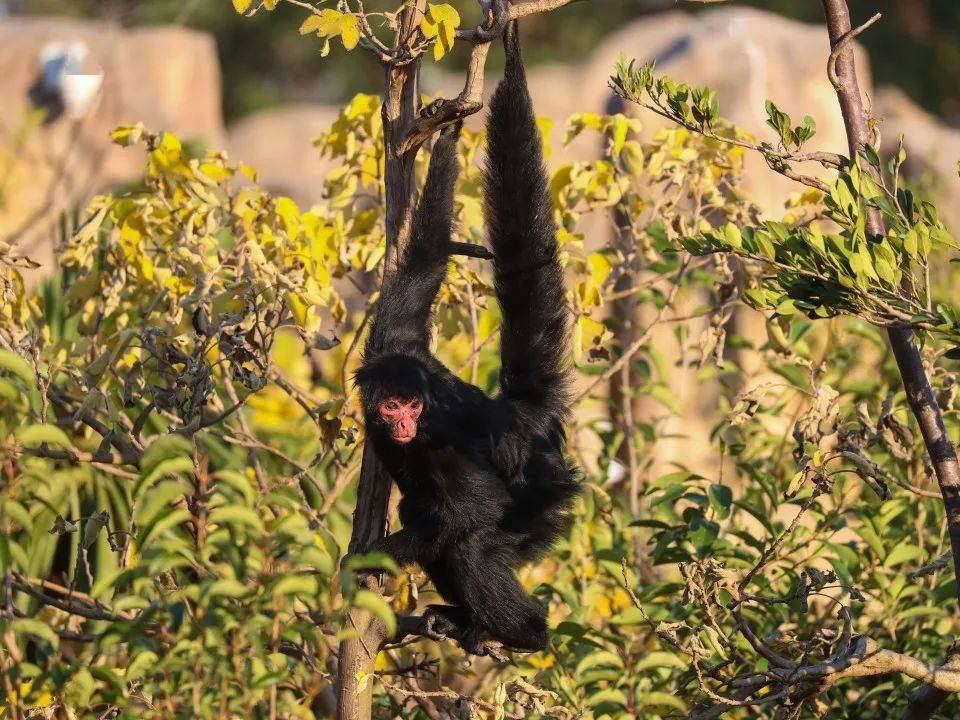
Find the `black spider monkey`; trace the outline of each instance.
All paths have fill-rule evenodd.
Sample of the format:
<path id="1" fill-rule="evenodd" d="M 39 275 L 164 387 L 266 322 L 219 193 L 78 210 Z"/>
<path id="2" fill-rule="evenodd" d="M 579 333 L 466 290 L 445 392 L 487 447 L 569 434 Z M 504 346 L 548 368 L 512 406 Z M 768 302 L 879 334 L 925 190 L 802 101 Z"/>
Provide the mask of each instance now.
<path id="1" fill-rule="evenodd" d="M 394 280 L 383 289 L 357 377 L 369 436 L 378 457 L 403 494 L 398 511 L 404 527 L 366 549 L 390 554 L 401 564 L 416 562 L 424 568 L 448 605 L 430 605 L 426 614 L 429 629 L 438 634 L 454 634 L 469 652 L 484 653 L 484 641 L 491 638 L 518 650 L 540 650 L 549 642 L 543 607 L 525 591 L 514 574 L 517 567 L 544 554 L 567 527 L 568 511 L 578 489 L 577 477 L 565 454 L 564 422 L 569 410 L 564 356 L 568 346 L 569 324 L 541 142 L 527 85 L 514 21 L 504 32 L 507 69 L 490 103 L 484 192 L 489 241 L 494 253 L 495 290 L 502 312 L 500 392 L 494 399 L 451 373 L 429 350 L 432 305 L 446 273 L 451 241 L 454 186 L 459 168 L 455 149 L 460 127 L 446 129 L 435 144 L 423 192 L 413 219 L 411 239 Z"/>

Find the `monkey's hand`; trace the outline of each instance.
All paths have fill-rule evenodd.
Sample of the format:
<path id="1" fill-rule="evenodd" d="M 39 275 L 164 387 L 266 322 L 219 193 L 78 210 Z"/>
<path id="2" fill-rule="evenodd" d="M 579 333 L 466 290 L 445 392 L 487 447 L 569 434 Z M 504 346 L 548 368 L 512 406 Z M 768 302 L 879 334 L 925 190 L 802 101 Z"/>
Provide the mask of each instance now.
<path id="1" fill-rule="evenodd" d="M 441 642 L 447 638 L 448 634 L 456 630 L 456 626 L 447 618 L 443 614 L 432 611 L 428 609 L 424 614 L 423 621 L 423 634 L 427 637 L 437 642 Z"/>

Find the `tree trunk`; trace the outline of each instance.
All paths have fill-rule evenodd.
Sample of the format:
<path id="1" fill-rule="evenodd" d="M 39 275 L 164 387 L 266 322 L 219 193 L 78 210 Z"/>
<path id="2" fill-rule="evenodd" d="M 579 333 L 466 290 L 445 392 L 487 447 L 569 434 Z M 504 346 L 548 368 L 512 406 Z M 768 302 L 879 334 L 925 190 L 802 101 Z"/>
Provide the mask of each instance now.
<path id="1" fill-rule="evenodd" d="M 945 507 L 954 565 L 955 577 L 960 578 L 960 470 L 955 449 L 945 431 L 941 413 L 923 363 L 913 330 L 909 328 L 890 328 L 888 337 L 903 383 L 909 405 L 915 417 L 936 474 Z M 850 41 L 851 23 L 846 0 L 822 0 L 832 48 L 836 54 L 836 90 L 847 134 L 851 162 L 856 159 L 860 149 L 870 139 L 867 116 L 857 80 L 853 49 Z M 930 688 L 921 688 L 913 697 L 903 717 L 918 720 L 932 716 L 949 694 Z M 887 233 L 880 213 L 876 211 L 868 213 L 866 228 L 870 234 L 881 237 Z"/>

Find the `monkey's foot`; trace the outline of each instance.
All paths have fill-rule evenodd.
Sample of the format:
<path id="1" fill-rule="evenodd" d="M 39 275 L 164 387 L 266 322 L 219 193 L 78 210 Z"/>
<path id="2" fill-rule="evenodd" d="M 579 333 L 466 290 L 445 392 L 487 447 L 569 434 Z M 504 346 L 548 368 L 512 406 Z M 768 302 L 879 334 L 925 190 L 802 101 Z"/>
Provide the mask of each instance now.
<path id="1" fill-rule="evenodd" d="M 439 642 L 447 639 L 448 635 L 457 629 L 456 625 L 442 613 L 432 610 L 428 608 L 424 613 L 423 618 L 423 635 L 435 641 Z"/>
<path id="2" fill-rule="evenodd" d="M 503 644 L 490 638 L 487 638 L 479 642 L 475 643 L 470 647 L 463 646 L 465 650 L 473 655 L 489 657 L 497 662 L 504 663 L 508 662 L 509 658 L 504 652 L 504 648 Z"/>
<path id="3" fill-rule="evenodd" d="M 500 641 L 496 640 L 484 631 L 475 628 L 468 630 L 460 635 L 457 639 L 460 645 L 467 653 L 478 656 L 487 656 L 498 662 L 508 662 L 508 657 L 503 653 L 504 647 Z"/>

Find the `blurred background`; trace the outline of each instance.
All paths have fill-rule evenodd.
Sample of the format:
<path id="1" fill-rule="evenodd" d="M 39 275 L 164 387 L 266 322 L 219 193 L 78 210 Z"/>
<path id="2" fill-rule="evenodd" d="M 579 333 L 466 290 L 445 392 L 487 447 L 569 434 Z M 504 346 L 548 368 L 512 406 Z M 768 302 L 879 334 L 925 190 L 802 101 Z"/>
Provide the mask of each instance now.
<path id="1" fill-rule="evenodd" d="M 117 125 L 137 122 L 221 149 L 259 169 L 262 184 L 307 206 L 318 199 L 326 167 L 310 141 L 331 122 L 340 106 L 357 92 L 378 92 L 381 71 L 366 53 L 344 53 L 339 46 L 322 58 L 318 38 L 296 34 L 305 12 L 287 3 L 249 19 L 237 15 L 226 0 L 0 0 L 0 237 L 47 264 L 55 231 L 69 212 L 105 186 L 132 179 L 139 170 L 140 156 L 110 145 L 107 133 Z M 796 116 L 811 114 L 818 123 L 820 147 L 844 150 L 842 128 L 824 70 L 828 47 L 821 23 L 821 4 L 805 0 L 697 4 L 660 0 L 586 0 L 523 24 L 537 112 L 554 120 L 555 148 L 572 158 L 589 150 L 561 147 L 563 123 L 574 112 L 618 110 L 606 83 L 618 55 L 657 60 L 659 69 L 691 84 L 707 84 L 717 89 L 723 115 L 760 136 L 766 135 L 762 102 L 769 97 Z M 861 37 L 869 100 L 888 150 L 902 131 L 909 136 L 912 177 L 938 192 L 953 225 L 950 196 L 956 185 L 955 161 L 960 151 L 960 3 L 950 0 L 853 0 L 850 10 L 860 22 L 879 10 L 885 18 Z M 449 58 L 423 68 L 424 93 L 454 94 L 467 53 L 455 47 Z M 749 189 L 770 213 L 780 213 L 787 186 L 771 182 L 767 173 L 748 174 L 760 183 Z M 477 10 L 473 3 L 457 2 L 464 24 L 475 22 Z M 501 58 L 494 52 L 486 85 L 492 86 Z"/>

